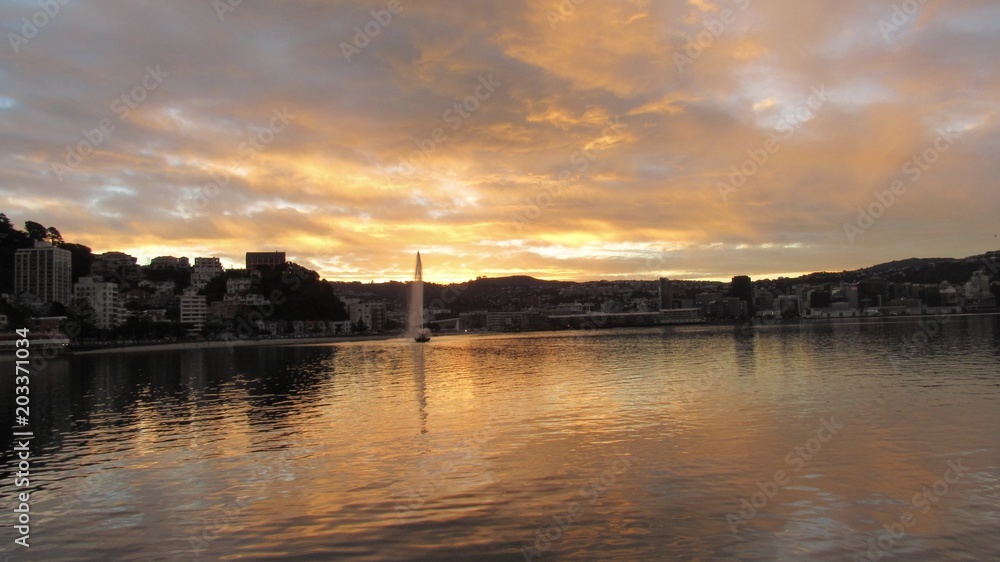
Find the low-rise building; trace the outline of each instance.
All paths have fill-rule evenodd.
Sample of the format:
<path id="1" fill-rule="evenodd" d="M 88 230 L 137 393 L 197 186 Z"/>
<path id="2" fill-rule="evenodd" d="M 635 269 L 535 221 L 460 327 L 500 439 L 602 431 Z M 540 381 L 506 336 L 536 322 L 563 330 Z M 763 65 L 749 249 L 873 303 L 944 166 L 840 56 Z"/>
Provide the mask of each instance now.
<path id="1" fill-rule="evenodd" d="M 246 293 L 251 289 L 253 279 L 249 277 L 235 277 L 227 280 L 226 284 L 227 286 L 227 293 L 231 294 Z"/>
<path id="2" fill-rule="evenodd" d="M 133 266 L 137 264 L 137 258 L 121 252 L 113 251 L 95 255 L 91 266 L 91 274 L 106 277 L 110 276 L 120 268 L 128 266 Z"/>
<path id="3" fill-rule="evenodd" d="M 150 309 L 142 311 L 137 315 L 141 318 L 144 318 L 152 322 L 161 323 L 169 322 L 166 313 L 166 309 Z"/>
<path id="4" fill-rule="evenodd" d="M 223 304 L 227 305 L 251 307 L 261 307 L 266 306 L 269 302 L 264 295 L 256 293 L 250 294 L 227 293 L 227 294 L 223 296 Z"/>
<path id="5" fill-rule="evenodd" d="M 150 267 L 157 270 L 174 269 L 189 269 L 190 267 L 189 259 L 186 257 L 182 257 L 178 258 L 173 256 L 160 256 L 152 259 L 150 263 Z"/>
<path id="6" fill-rule="evenodd" d="M 273 268 L 283 266 L 286 262 L 286 256 L 285 252 L 247 252 L 245 260 L 247 271 L 256 271 L 263 267 L 268 267 Z"/>
<path id="7" fill-rule="evenodd" d="M 224 269 L 219 258 L 215 257 L 196 257 L 194 265 L 191 272 L 191 286 L 198 290 L 202 289 L 213 279 L 224 272 Z"/>
<path id="8" fill-rule="evenodd" d="M 536 310 L 510 311 L 489 311 L 486 316 L 486 330 L 500 332 L 513 332 L 546 330 L 551 329 L 553 322 L 550 317 Z"/>
<path id="9" fill-rule="evenodd" d="M 348 302 L 348 312 L 352 323 L 356 325 L 360 322 L 371 331 L 381 331 L 385 329 L 386 319 L 386 304 L 381 302 Z"/>

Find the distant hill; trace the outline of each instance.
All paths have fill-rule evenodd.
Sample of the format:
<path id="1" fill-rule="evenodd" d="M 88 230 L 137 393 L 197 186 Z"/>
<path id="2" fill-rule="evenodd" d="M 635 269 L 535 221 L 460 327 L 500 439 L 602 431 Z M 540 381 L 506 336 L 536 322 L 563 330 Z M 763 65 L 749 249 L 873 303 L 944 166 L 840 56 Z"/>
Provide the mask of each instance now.
<path id="1" fill-rule="evenodd" d="M 984 268 L 991 269 L 1000 269 L 1000 251 L 996 251 L 960 259 L 950 258 L 913 258 L 885 263 L 859 270 L 858 273 L 865 276 L 879 275 L 891 281 L 906 281 L 916 283 L 938 283 L 945 281 L 952 283 L 962 283 L 966 281 L 977 271 Z M 992 268 L 986 265 L 990 263 L 995 264 Z M 991 275 L 996 276 L 994 272 L 990 271 Z"/>
<path id="2" fill-rule="evenodd" d="M 527 306 L 533 297 L 547 294 L 553 297 L 557 295 L 559 288 L 574 285 L 572 281 L 549 281 L 521 275 L 494 278 L 482 277 L 461 283 L 443 284 L 425 282 L 424 291 L 424 306 L 451 308 L 453 313 L 475 310 L 490 309 L 499 310 L 505 307 L 516 307 Z M 331 282 L 335 294 L 347 298 L 376 299 L 404 303 L 409 300 L 409 283 L 390 281 L 381 283 L 341 282 Z"/>
<path id="3" fill-rule="evenodd" d="M 473 287 L 490 287 L 505 286 L 528 287 L 550 287 L 569 284 L 573 282 L 562 281 L 542 280 L 529 276 L 519 275 L 517 276 L 498 277 L 496 278 L 480 277 L 476 279 L 462 284 L 463 285 Z"/>
<path id="4" fill-rule="evenodd" d="M 954 261 L 952 258 L 909 258 L 902 260 L 898 260 L 880 264 L 859 270 L 875 274 L 908 268 L 914 269 L 928 266 L 932 266 L 940 262 Z"/>
<path id="5" fill-rule="evenodd" d="M 945 281 L 955 284 L 962 283 L 970 279 L 973 273 L 985 267 L 995 279 L 1000 268 L 1000 250 L 963 258 L 911 258 L 883 263 L 856 270 L 838 272 L 818 272 L 805 275 L 788 281 L 792 283 L 823 283 L 843 281 L 853 282 L 872 277 L 880 277 L 892 282 L 909 282 L 927 284 L 939 283 Z M 993 263 L 994 267 L 990 268 L 987 263 Z"/>

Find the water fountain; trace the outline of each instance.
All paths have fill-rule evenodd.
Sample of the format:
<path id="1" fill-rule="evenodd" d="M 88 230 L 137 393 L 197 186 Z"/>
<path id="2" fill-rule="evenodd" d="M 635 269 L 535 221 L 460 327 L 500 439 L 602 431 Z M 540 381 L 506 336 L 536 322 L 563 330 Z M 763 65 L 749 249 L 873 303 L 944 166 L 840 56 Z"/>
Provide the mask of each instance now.
<path id="1" fill-rule="evenodd" d="M 429 328 L 425 327 L 423 319 L 423 292 L 422 269 L 421 258 L 418 251 L 417 255 L 414 279 L 411 285 L 411 290 L 409 306 L 407 332 L 408 336 L 413 337 L 416 342 L 421 343 L 429 341 L 431 334 Z"/>

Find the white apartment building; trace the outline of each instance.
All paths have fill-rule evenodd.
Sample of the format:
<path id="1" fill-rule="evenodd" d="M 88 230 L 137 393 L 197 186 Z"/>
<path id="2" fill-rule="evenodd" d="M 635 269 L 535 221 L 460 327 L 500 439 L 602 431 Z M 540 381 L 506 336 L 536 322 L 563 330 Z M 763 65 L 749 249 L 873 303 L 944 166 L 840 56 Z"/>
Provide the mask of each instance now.
<path id="1" fill-rule="evenodd" d="M 380 331 L 385 329 L 387 307 L 385 303 L 375 302 L 362 303 L 357 301 L 357 299 L 349 299 L 347 302 L 350 319 L 352 323 L 363 322 L 368 329 L 374 331 Z"/>
<path id="2" fill-rule="evenodd" d="M 119 295 L 117 282 L 100 282 L 91 277 L 83 277 L 74 286 L 74 299 L 80 299 L 86 301 L 94 311 L 92 321 L 98 329 L 111 329 L 122 324 L 125 318 L 124 309 Z"/>
<path id="3" fill-rule="evenodd" d="M 191 272 L 191 286 L 198 290 L 202 289 L 215 277 L 223 273 L 224 269 L 219 258 L 213 257 L 196 257 Z"/>
<path id="4" fill-rule="evenodd" d="M 35 243 L 33 248 L 18 249 L 15 253 L 15 295 L 26 293 L 34 296 L 42 302 L 57 302 L 69 305 L 72 291 L 71 251 L 54 247 L 50 243 L 41 241 Z"/>
<path id="5" fill-rule="evenodd" d="M 197 295 L 195 290 L 187 289 L 182 297 L 180 297 L 180 322 L 183 324 L 192 324 L 191 332 L 196 332 L 201 330 L 204 326 L 208 311 L 207 298 L 203 295 Z"/>

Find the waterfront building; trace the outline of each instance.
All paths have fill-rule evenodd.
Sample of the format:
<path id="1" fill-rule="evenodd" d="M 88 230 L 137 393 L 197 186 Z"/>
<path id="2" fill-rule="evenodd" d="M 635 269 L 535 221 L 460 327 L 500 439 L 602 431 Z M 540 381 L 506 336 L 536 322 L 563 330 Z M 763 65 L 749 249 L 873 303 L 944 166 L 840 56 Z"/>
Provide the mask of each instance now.
<path id="1" fill-rule="evenodd" d="M 704 316 L 716 316 L 715 312 L 712 309 L 712 303 L 719 302 L 723 299 L 724 295 L 716 292 L 710 293 L 699 293 L 695 295 L 694 303 L 696 307 L 701 307 Z"/>
<path id="2" fill-rule="evenodd" d="M 808 295 L 809 308 L 819 308 L 823 309 L 832 307 L 832 295 L 830 291 L 824 290 L 811 290 Z"/>
<path id="3" fill-rule="evenodd" d="M 498 332 L 512 332 L 546 330 L 551 328 L 552 324 L 551 316 L 547 316 L 538 311 L 532 310 L 525 310 L 521 311 L 488 311 L 486 317 L 486 326 L 487 330 Z"/>
<path id="4" fill-rule="evenodd" d="M 660 311 L 660 324 L 686 324 L 699 323 L 703 321 L 702 315 L 704 311 L 700 308 L 675 308 L 677 309 L 663 310 Z"/>
<path id="5" fill-rule="evenodd" d="M 754 290 L 754 298 L 755 310 L 769 310 L 773 309 L 774 301 L 774 294 L 770 291 L 763 288 Z"/>
<path id="6" fill-rule="evenodd" d="M 972 274 L 970 280 L 964 284 L 964 293 L 967 298 L 971 298 L 983 296 L 990 294 L 990 276 L 984 271 L 980 270 Z"/>
<path id="7" fill-rule="evenodd" d="M 29 294 L 43 303 L 54 302 L 69 305 L 72 289 L 72 253 L 68 250 L 57 248 L 48 242 L 36 241 L 33 248 L 23 248 L 15 251 L 15 273 L 14 286 L 16 295 Z"/>
<path id="8" fill-rule="evenodd" d="M 659 296 L 659 309 L 662 310 L 670 309 L 674 308 L 673 303 L 673 296 L 671 283 L 668 278 L 659 278 L 658 282 Z"/>
<path id="9" fill-rule="evenodd" d="M 462 329 L 467 330 L 474 330 L 483 329 L 486 327 L 488 314 L 486 311 L 474 311 L 472 312 L 464 312 L 459 314 L 459 322 Z"/>
<path id="10" fill-rule="evenodd" d="M 731 286 L 732 296 L 746 303 L 745 307 L 746 311 L 750 315 L 754 315 L 754 291 L 751 278 L 745 275 L 739 275 L 732 278 Z"/>
<path id="11" fill-rule="evenodd" d="M 725 296 L 721 293 L 700 293 L 695 295 L 695 306 L 704 306 L 709 304 L 714 301 L 719 301 Z"/>
<path id="12" fill-rule="evenodd" d="M 747 316 L 748 312 L 748 302 L 742 299 L 735 297 L 729 297 L 722 300 L 720 310 L 725 312 L 720 317 L 733 318 L 741 318 Z"/>
<path id="13" fill-rule="evenodd" d="M 851 285 L 846 288 L 845 293 L 847 301 L 849 308 L 854 309 L 860 309 L 859 287 L 856 285 Z"/>
<path id="14" fill-rule="evenodd" d="M 801 311 L 801 303 L 799 297 L 792 295 L 779 295 L 774 302 L 774 308 L 775 310 L 781 318 L 799 318 Z"/>
<path id="15" fill-rule="evenodd" d="M 969 282 L 965 283 L 963 287 L 965 298 L 965 311 L 972 312 L 991 311 L 996 309 L 997 305 L 996 295 L 991 292 L 990 276 L 985 271 L 981 270 L 974 273 Z"/>
<path id="16" fill-rule="evenodd" d="M 354 324 L 363 323 L 369 330 L 377 332 L 384 330 L 386 321 L 386 304 L 381 302 L 370 302 L 364 303 L 360 302 L 356 299 L 349 299 L 347 305 L 350 321 Z"/>

